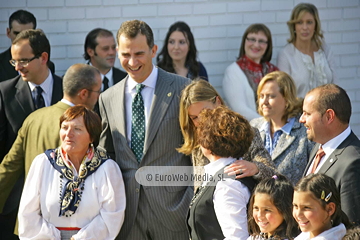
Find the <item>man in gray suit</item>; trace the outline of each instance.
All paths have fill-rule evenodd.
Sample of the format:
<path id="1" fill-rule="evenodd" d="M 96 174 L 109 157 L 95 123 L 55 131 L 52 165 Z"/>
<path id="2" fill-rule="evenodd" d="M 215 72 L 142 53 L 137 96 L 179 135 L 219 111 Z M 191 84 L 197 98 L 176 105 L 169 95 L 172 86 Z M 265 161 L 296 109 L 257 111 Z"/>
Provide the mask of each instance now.
<path id="1" fill-rule="evenodd" d="M 100 146 L 104 147 L 112 158 L 116 160 L 122 171 L 125 183 L 127 203 L 126 204 L 125 220 L 117 239 L 188 239 L 185 220 L 189 204 L 193 194 L 193 187 L 183 186 L 153 187 L 140 185 L 135 179 L 135 174 L 138 169 L 145 166 L 191 166 L 190 158 L 177 152 L 176 148 L 182 144 L 182 135 L 180 130 L 178 117 L 179 111 L 179 96 L 181 91 L 190 81 L 182 77 L 168 73 L 154 66 L 151 59 L 156 56 L 157 47 L 154 43 L 152 30 L 146 23 L 138 20 L 123 22 L 117 34 L 118 54 L 122 67 L 129 73 L 126 79 L 100 95 L 99 104 L 103 127 L 100 142 Z"/>
<path id="2" fill-rule="evenodd" d="M 341 208 L 348 216 L 350 221 L 359 226 L 360 222 L 360 141 L 351 130 L 349 124 L 351 113 L 351 102 L 345 90 L 334 84 L 326 84 L 309 91 L 305 97 L 303 107 L 303 113 L 299 121 L 307 128 L 307 135 L 309 139 L 317 143 L 310 154 L 310 158 L 303 176 L 313 173 L 324 173 L 334 179 L 340 192 L 341 200 Z"/>

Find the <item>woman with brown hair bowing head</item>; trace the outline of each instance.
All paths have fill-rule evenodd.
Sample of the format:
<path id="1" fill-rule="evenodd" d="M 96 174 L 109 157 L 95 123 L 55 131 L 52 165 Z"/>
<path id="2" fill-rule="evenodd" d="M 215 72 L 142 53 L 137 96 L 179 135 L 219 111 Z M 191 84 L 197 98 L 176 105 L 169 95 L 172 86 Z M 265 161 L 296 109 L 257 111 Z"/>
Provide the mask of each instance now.
<path id="1" fill-rule="evenodd" d="M 207 72 L 205 68 L 201 62 L 197 61 L 197 51 L 194 38 L 189 26 L 185 22 L 179 21 L 171 25 L 165 38 L 163 47 L 157 57 L 157 66 L 161 68 L 166 71 L 177 74 L 181 76 L 193 79 L 198 77 L 208 81 L 208 77 Z"/>
<path id="2" fill-rule="evenodd" d="M 209 160 L 205 157 L 201 151 L 197 141 L 198 137 L 197 136 L 196 129 L 198 125 L 198 116 L 203 109 L 213 109 L 221 105 L 224 105 L 224 102 L 213 86 L 209 83 L 203 80 L 196 80 L 189 84 L 182 92 L 180 102 L 180 112 L 179 116 L 180 120 L 180 126 L 184 139 L 184 144 L 177 150 L 180 152 L 187 155 L 191 155 L 193 163 L 198 174 L 202 175 L 201 167 L 209 163 Z M 237 174 L 237 178 L 252 176 L 258 179 L 261 179 L 265 177 L 270 177 L 275 174 L 270 156 L 264 147 L 258 131 L 256 128 L 251 128 L 254 133 L 254 138 L 248 151 L 244 155 L 241 160 L 236 161 L 227 168 L 224 172 L 231 174 Z M 200 183 L 194 182 L 195 186 Z"/>
<path id="3" fill-rule="evenodd" d="M 229 104 L 230 108 L 247 118 L 249 121 L 259 116 L 256 110 L 256 91 L 261 78 L 265 76 L 268 73 L 279 69 L 270 62 L 272 55 L 272 39 L 270 30 L 263 24 L 251 24 L 246 30 L 242 39 L 239 56 L 236 61 L 226 68 L 223 81 L 223 89 L 226 102 Z"/>
<path id="4" fill-rule="evenodd" d="M 300 3 L 292 10 L 291 19 L 287 23 L 290 33 L 289 43 L 279 52 L 278 57 L 277 64 L 280 70 L 289 74 L 294 80 L 297 87 L 297 96 L 304 98 L 306 93 L 310 90 L 321 85 L 334 82 L 336 78 L 335 73 L 335 67 L 333 55 L 329 47 L 324 41 L 324 38 L 321 29 L 321 23 L 319 17 L 317 8 L 312 3 Z"/>
<path id="5" fill-rule="evenodd" d="M 59 148 L 46 150 L 46 152 L 37 156 L 32 163 L 24 187 L 19 209 L 19 239 L 90 239 L 114 239 L 119 232 L 123 222 L 126 201 L 124 185 L 121 172 L 116 162 L 108 158 L 105 152 L 96 148 L 101 132 L 101 121 L 97 114 L 83 106 L 79 105 L 66 110 L 60 119 L 60 138 L 63 142 Z"/>
<path id="6" fill-rule="evenodd" d="M 256 184 L 252 177 L 241 178 L 236 180 L 234 176 L 232 178 L 224 174 L 224 168 L 229 164 L 242 157 L 247 151 L 252 142 L 253 136 L 253 132 L 249 123 L 244 117 L 224 106 L 220 106 L 214 109 L 205 109 L 200 113 L 197 130 L 198 140 L 202 153 L 209 159 L 210 163 L 205 166 L 205 172 L 206 176 L 213 176 L 213 180 L 205 181 L 195 194 L 190 204 L 188 215 L 188 220 L 189 232 L 192 240 L 221 239 L 233 239 L 246 240 L 249 235 L 247 227 L 247 205 L 251 195 L 252 190 Z"/>

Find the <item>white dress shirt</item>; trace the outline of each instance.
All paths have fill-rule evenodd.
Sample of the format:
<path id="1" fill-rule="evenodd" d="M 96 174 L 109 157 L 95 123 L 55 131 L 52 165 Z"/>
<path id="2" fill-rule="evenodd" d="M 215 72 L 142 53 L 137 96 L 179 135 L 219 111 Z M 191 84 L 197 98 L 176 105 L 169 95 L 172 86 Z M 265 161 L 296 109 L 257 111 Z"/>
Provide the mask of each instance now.
<path id="1" fill-rule="evenodd" d="M 62 100 L 61 98 L 61 102 L 62 102 L 72 107 L 76 105 L 71 102 L 63 98 Z"/>
<path id="2" fill-rule="evenodd" d="M 109 81 L 108 84 L 109 88 L 110 87 L 114 85 L 113 76 L 113 67 L 104 75 L 105 74 L 100 73 L 102 81 L 103 81 L 104 77 L 105 76 L 106 76 Z M 101 89 L 102 92 L 104 87 L 103 83 L 102 82 Z M 89 60 L 88 64 L 91 66 L 93 66 Z"/>
<path id="3" fill-rule="evenodd" d="M 53 90 L 53 81 L 54 83 L 53 77 L 49 69 L 48 70 L 48 75 L 44 82 L 42 84 L 38 85 L 35 84 L 31 82 L 28 82 L 28 84 L 30 88 L 32 94 L 32 98 L 35 99 L 36 99 L 37 95 L 36 87 L 39 86 L 43 89 L 42 95 L 44 99 L 45 105 L 47 107 L 51 105 L 52 94 Z"/>
<path id="4" fill-rule="evenodd" d="M 351 131 L 351 130 L 350 126 L 337 136 L 322 145 L 323 151 L 324 149 L 325 154 L 321 159 L 314 173 L 317 173 L 319 170 L 324 164 L 328 158 L 339 145 L 350 135 Z M 314 158 L 306 174 L 307 175 L 309 175 L 310 174 L 314 163 Z"/>
<path id="5" fill-rule="evenodd" d="M 344 225 L 345 224 L 340 223 L 339 225 L 331 228 L 321 233 L 315 237 L 311 238 L 310 236 L 310 232 L 303 232 L 294 239 L 295 240 L 337 240 L 341 240 L 346 233 L 346 229 Z"/>
<path id="6" fill-rule="evenodd" d="M 249 236 L 247 225 L 247 206 L 251 193 L 247 187 L 239 181 L 229 178 L 224 178 L 224 180 L 217 183 L 213 197 L 214 209 L 223 234 L 226 240 L 230 240 L 234 239 L 239 240 L 246 240 Z M 209 163 L 208 165 L 204 166 L 205 172 L 207 176 L 214 176 L 216 172 L 237 160 L 233 158 L 221 158 L 213 162 Z M 205 181 L 203 185 L 208 184 Z"/>
<path id="7" fill-rule="evenodd" d="M 151 112 L 150 112 L 152 104 L 154 93 L 158 75 L 158 69 L 153 64 L 153 69 L 151 73 L 145 81 L 140 84 L 146 85 L 141 92 L 144 104 L 145 116 L 145 135 L 146 135 L 148 123 L 150 116 Z M 129 76 L 125 84 L 125 96 L 126 120 L 127 140 L 130 147 L 131 147 L 131 131 L 132 109 L 132 102 L 136 94 L 136 86 L 138 83 Z"/>
<path id="8" fill-rule="evenodd" d="M 114 239 L 117 235 L 123 223 L 126 203 L 124 183 L 121 172 L 116 162 L 110 159 L 105 162 L 91 175 L 85 179 L 84 188 L 79 205 L 75 213 L 71 217 L 59 216 L 60 206 L 60 173 L 53 168 L 45 153 L 37 156 L 31 165 L 24 187 L 20 204 L 18 216 L 19 222 L 19 235 L 20 239 L 60 239 L 60 231 L 55 227 L 72 227 L 81 228 L 77 234 L 73 235 L 75 240 L 82 239 Z"/>

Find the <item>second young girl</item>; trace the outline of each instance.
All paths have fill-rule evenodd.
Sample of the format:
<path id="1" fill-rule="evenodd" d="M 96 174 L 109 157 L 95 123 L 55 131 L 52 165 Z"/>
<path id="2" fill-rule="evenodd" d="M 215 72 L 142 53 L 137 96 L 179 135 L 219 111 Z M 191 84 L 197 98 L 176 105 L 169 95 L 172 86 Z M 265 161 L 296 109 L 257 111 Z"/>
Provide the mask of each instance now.
<path id="1" fill-rule="evenodd" d="M 291 183 L 287 180 L 285 176 L 279 175 L 274 175 L 272 178 L 261 181 L 256 187 L 250 200 L 249 209 L 249 218 L 248 222 L 249 232 L 251 235 L 247 240 L 257 240 L 268 239 L 279 240 L 288 239 L 290 240 L 297 236 L 299 232 L 296 222 L 292 215 L 293 187 Z"/>
<path id="2" fill-rule="evenodd" d="M 333 179 L 325 174 L 310 174 L 299 181 L 295 188 L 293 203 L 293 215 L 298 223 L 302 233 L 294 239 L 297 240 L 306 240 L 310 239 L 317 240 L 341 240 L 346 232 L 346 227 L 350 227 L 350 223 L 346 214 L 342 212 L 339 192 Z"/>

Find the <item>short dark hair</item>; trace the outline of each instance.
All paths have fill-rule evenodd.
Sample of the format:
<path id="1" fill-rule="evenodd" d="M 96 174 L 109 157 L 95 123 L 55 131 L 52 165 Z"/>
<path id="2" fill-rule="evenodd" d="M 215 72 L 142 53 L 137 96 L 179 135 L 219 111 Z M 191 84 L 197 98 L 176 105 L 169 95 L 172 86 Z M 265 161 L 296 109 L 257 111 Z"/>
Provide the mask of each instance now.
<path id="1" fill-rule="evenodd" d="M 318 174 L 310 174 L 304 177 L 299 181 L 295 187 L 295 192 L 311 192 L 314 199 L 318 200 L 321 206 L 325 209 L 326 205 L 332 202 L 335 204 L 335 210 L 334 214 L 330 217 L 332 221 L 332 227 L 337 226 L 342 222 L 347 228 L 351 225 L 349 220 L 347 216 L 341 209 L 341 203 L 339 190 L 336 185 L 335 181 L 330 177 L 324 174 L 316 173 Z M 326 201 L 322 197 L 323 195 L 327 196 L 331 193 L 330 198 Z"/>
<path id="2" fill-rule="evenodd" d="M 87 64 L 83 64 L 79 63 L 80 64 L 75 64 L 69 67 L 69 68 L 66 72 L 63 78 L 63 88 L 64 94 L 69 96 L 70 97 L 75 97 L 78 92 L 83 89 L 92 89 L 97 83 L 96 75 L 100 75 L 100 71 L 96 68 Z"/>
<path id="3" fill-rule="evenodd" d="M 25 10 L 18 10 L 16 11 L 10 15 L 9 20 L 9 29 L 12 29 L 12 25 L 13 21 L 16 21 L 20 23 L 20 24 L 24 24 L 33 23 L 33 29 L 36 29 L 37 24 L 35 16 L 31 13 Z"/>
<path id="4" fill-rule="evenodd" d="M 223 157 L 227 157 L 240 158 L 247 152 L 252 142 L 254 135 L 252 128 L 249 123 L 244 117 L 224 106 L 220 106 L 214 109 L 204 109 L 199 115 L 199 124 L 197 128 L 198 142 L 202 147 L 211 151 L 211 154 Z"/>
<path id="5" fill-rule="evenodd" d="M 255 235 L 260 235 L 260 230 L 258 225 L 257 225 L 253 216 L 253 207 L 255 199 L 256 194 L 265 194 L 269 195 L 272 203 L 280 213 L 283 216 L 284 220 L 280 225 L 275 231 L 274 237 L 281 237 L 281 239 L 292 239 L 296 237 L 299 233 L 298 225 L 293 217 L 292 213 L 292 209 L 293 195 L 294 189 L 292 185 L 286 177 L 282 175 L 278 174 L 278 175 L 263 180 L 257 185 L 251 198 L 250 197 L 248 212 L 248 223 L 249 233 Z"/>
<path id="6" fill-rule="evenodd" d="M 85 60 L 89 60 L 90 58 L 89 54 L 87 53 L 87 49 L 89 48 L 94 50 L 98 44 L 98 43 L 96 40 L 97 37 L 113 37 L 113 33 L 110 31 L 106 29 L 100 28 L 95 28 L 87 34 L 85 41 L 84 48 L 84 52 L 83 56 Z"/>
<path id="7" fill-rule="evenodd" d="M 349 124 L 352 110 L 351 103 L 350 99 L 345 90 L 339 86 L 335 84 L 326 84 L 315 88 L 309 91 L 307 95 L 311 93 L 317 93 L 317 97 L 315 103 L 315 109 L 323 115 L 328 109 L 332 109 L 335 113 L 340 122 L 344 124 Z"/>
<path id="8" fill-rule="evenodd" d="M 258 24 L 253 24 L 248 27 L 243 35 L 239 54 L 238 59 L 245 55 L 245 42 L 247 37 L 249 33 L 254 33 L 263 32 L 267 38 L 267 48 L 264 54 L 261 59 L 261 62 L 270 62 L 272 55 L 272 51 L 273 47 L 272 42 L 272 38 L 271 33 L 269 29 L 266 25 L 257 23 Z"/>
<path id="9" fill-rule="evenodd" d="M 90 138 L 95 148 L 96 146 L 97 148 L 99 141 L 100 135 L 102 130 L 100 117 L 99 117 L 97 113 L 83 105 L 77 105 L 67 109 L 62 115 L 60 118 L 60 127 L 61 129 L 61 124 L 65 121 L 70 121 L 80 116 L 82 116 L 83 117 L 85 126 L 90 136 Z"/>
<path id="10" fill-rule="evenodd" d="M 29 40 L 29 45 L 31 46 L 33 54 L 38 57 L 40 57 L 43 52 L 46 52 L 48 55 L 48 63 L 50 60 L 50 45 L 49 41 L 43 31 L 36 29 L 37 30 L 32 29 L 28 29 L 20 32 L 16 37 L 12 43 L 12 45 L 15 45 L 22 40 Z"/>
<path id="11" fill-rule="evenodd" d="M 189 51 L 186 57 L 185 66 L 189 68 L 194 77 L 198 77 L 199 73 L 199 64 L 197 61 L 197 51 L 194 38 L 189 26 L 185 22 L 179 21 L 171 25 L 167 33 L 162 49 L 156 58 L 158 67 L 159 67 L 171 73 L 175 73 L 175 71 L 172 59 L 169 54 L 167 46 L 171 34 L 176 31 L 182 32 L 188 41 L 189 47 Z"/>
<path id="12" fill-rule="evenodd" d="M 145 21 L 135 20 L 130 20 L 122 23 L 117 33 L 117 43 L 119 46 L 119 39 L 122 34 L 123 34 L 127 37 L 132 39 L 136 37 L 138 34 L 142 34 L 146 37 L 147 43 L 150 49 L 152 49 L 154 45 L 154 41 L 153 32 L 149 25 L 144 22 Z"/>

